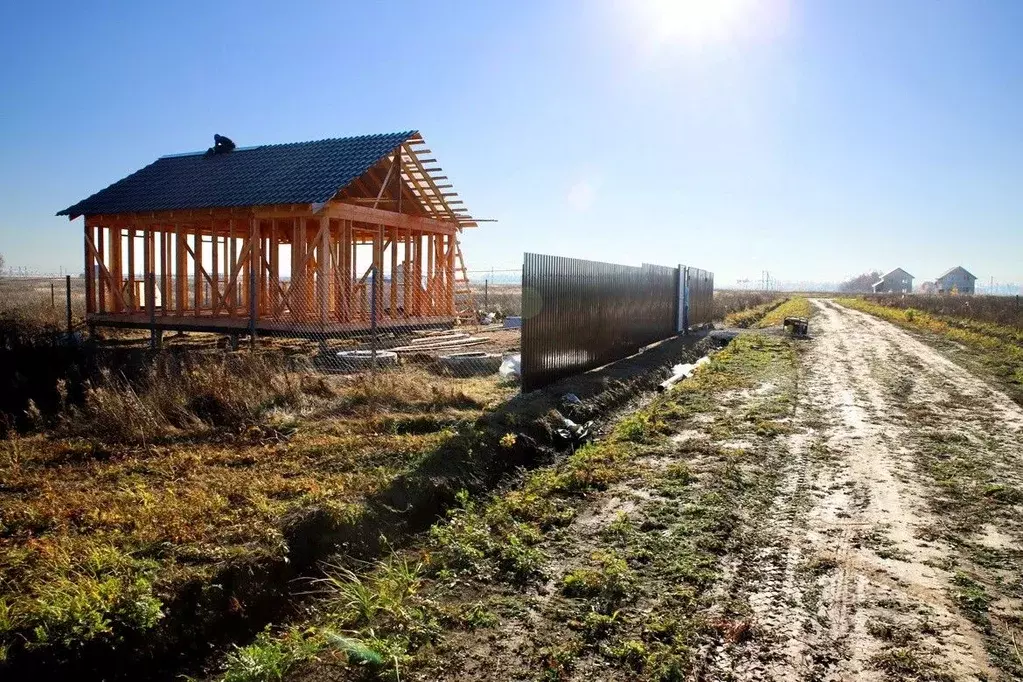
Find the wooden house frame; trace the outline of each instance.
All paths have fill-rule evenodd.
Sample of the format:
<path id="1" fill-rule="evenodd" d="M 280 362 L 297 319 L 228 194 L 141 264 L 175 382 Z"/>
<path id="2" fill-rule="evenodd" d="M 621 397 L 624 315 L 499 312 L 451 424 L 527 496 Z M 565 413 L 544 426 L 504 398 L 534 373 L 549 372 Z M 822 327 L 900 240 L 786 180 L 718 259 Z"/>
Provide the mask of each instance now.
<path id="1" fill-rule="evenodd" d="M 243 206 L 221 206 L 92 213 L 88 200 L 61 213 L 72 219 L 83 215 L 87 323 L 92 326 L 314 337 L 341 336 L 373 328 L 389 330 L 453 325 L 472 303 L 458 237 L 464 228 L 476 226 L 438 168 L 418 132 L 410 132 L 398 144 L 326 200 Z"/>

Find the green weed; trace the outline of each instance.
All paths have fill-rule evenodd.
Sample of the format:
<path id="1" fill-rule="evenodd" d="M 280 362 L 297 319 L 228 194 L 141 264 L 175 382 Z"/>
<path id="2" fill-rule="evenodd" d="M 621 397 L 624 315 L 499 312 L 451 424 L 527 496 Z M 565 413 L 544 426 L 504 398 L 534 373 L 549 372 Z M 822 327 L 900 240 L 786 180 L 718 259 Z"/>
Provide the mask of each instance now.
<path id="1" fill-rule="evenodd" d="M 323 642 L 317 638 L 293 629 L 274 635 L 267 629 L 256 637 L 255 641 L 245 647 L 236 647 L 227 657 L 221 682 L 276 682 L 284 679 L 286 674 L 298 663 L 312 659 L 323 646 Z"/>
<path id="2" fill-rule="evenodd" d="M 563 577 L 561 591 L 565 596 L 589 600 L 594 610 L 605 615 L 613 613 L 618 606 L 628 599 L 634 589 L 635 577 L 625 560 L 613 551 L 598 551 L 591 556 L 596 568 L 585 567 L 574 570 Z"/>

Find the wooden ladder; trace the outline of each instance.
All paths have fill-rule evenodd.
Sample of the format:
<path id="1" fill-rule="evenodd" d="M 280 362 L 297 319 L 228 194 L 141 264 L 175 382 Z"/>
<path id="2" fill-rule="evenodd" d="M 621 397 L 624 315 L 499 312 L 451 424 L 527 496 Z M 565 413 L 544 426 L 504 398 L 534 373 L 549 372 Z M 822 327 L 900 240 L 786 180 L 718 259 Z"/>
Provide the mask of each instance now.
<path id="1" fill-rule="evenodd" d="M 461 246 L 460 240 L 456 239 L 456 276 L 454 282 L 454 291 L 456 318 L 458 324 L 465 324 L 478 325 L 475 302 L 470 283 Z"/>

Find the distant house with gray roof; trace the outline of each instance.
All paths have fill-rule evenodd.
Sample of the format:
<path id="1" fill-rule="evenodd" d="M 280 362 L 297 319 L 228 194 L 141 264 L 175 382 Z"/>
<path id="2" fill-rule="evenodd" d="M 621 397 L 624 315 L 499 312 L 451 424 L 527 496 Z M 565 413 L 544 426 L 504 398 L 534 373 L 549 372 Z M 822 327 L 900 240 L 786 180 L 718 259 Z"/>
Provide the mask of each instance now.
<path id="1" fill-rule="evenodd" d="M 936 279 L 937 290 L 939 294 L 957 293 L 958 294 L 974 294 L 976 277 L 961 266 L 957 266 L 948 270 Z"/>
<path id="2" fill-rule="evenodd" d="M 874 293 L 911 293 L 913 276 L 901 268 L 896 269 L 882 276 L 880 280 L 876 282 L 871 286 Z"/>

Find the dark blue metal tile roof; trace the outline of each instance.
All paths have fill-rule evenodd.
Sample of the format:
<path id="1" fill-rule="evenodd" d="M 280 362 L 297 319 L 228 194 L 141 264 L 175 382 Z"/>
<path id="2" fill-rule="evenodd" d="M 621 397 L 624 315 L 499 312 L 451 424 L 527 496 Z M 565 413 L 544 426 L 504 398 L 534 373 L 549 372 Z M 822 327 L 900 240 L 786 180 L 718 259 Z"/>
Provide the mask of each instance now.
<path id="1" fill-rule="evenodd" d="M 393 133 L 236 149 L 229 153 L 206 156 L 202 153 L 166 156 L 57 214 L 73 217 L 85 214 L 104 214 L 280 204 L 325 202 L 412 136 L 415 131 Z"/>

